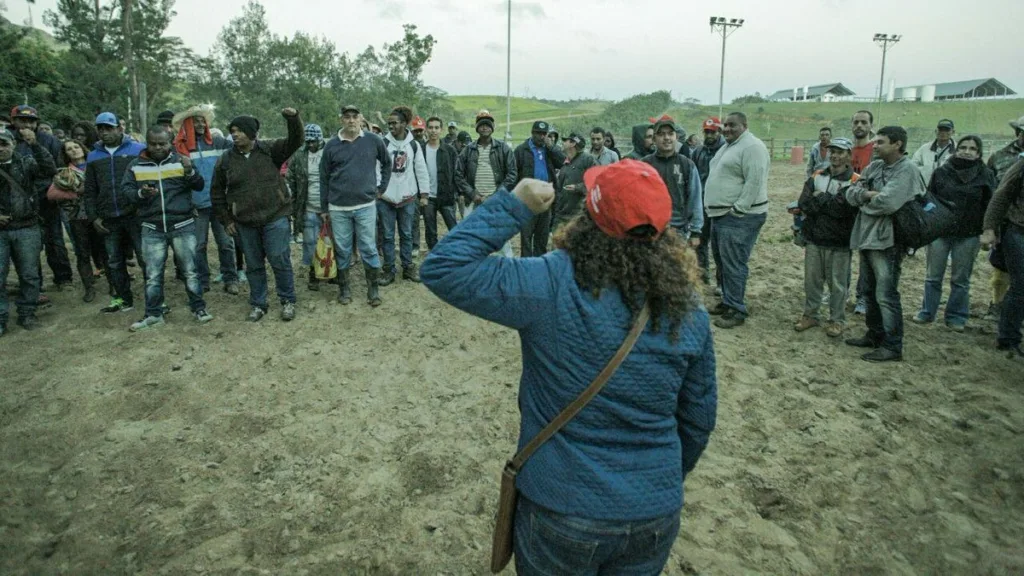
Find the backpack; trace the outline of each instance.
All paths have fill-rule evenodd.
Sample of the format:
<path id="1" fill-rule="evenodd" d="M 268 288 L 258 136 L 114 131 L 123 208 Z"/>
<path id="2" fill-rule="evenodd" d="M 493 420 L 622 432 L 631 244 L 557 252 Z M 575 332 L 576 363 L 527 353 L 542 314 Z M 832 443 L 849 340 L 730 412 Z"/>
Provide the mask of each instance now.
<path id="1" fill-rule="evenodd" d="M 954 211 L 930 192 L 916 197 L 909 201 L 893 214 L 893 222 L 895 241 L 897 245 L 912 249 L 917 249 L 927 245 L 939 238 L 946 236 L 952 233 L 956 225 L 956 217 Z"/>

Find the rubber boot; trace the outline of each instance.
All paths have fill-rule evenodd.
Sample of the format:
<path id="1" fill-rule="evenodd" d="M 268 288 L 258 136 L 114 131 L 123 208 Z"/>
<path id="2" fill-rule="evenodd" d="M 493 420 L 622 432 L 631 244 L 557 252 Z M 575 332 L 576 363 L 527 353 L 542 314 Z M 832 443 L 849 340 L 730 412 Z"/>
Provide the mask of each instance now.
<path id="1" fill-rule="evenodd" d="M 315 272 L 313 267 L 311 266 L 309 270 L 308 279 L 308 290 L 313 291 L 319 291 L 319 281 L 316 277 Z"/>
<path id="2" fill-rule="evenodd" d="M 364 264 L 364 269 L 367 286 L 367 302 L 373 307 L 381 306 L 382 301 L 379 292 L 379 281 L 380 269 L 373 268 Z"/>
<path id="3" fill-rule="evenodd" d="M 351 288 L 349 281 L 349 269 L 338 271 L 339 289 L 338 302 L 343 305 L 351 304 L 352 301 Z"/>

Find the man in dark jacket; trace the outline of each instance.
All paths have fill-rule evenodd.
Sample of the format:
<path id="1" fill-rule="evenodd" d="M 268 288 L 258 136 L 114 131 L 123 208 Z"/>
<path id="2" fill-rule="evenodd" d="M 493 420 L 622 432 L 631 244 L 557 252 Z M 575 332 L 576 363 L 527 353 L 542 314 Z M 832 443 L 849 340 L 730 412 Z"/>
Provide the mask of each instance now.
<path id="1" fill-rule="evenodd" d="M 292 209 L 292 202 L 280 168 L 303 143 L 304 131 L 297 110 L 286 107 L 282 112 L 287 124 L 288 138 L 273 140 L 257 140 L 260 122 L 252 116 L 237 116 L 228 126 L 235 147 L 220 156 L 214 170 L 214 181 L 211 188 L 211 200 L 216 216 L 224 225 L 229 235 L 240 237 L 247 267 L 246 271 L 250 288 L 250 322 L 260 321 L 268 310 L 266 261 L 274 270 L 276 291 L 282 306 L 281 319 L 286 322 L 294 319 L 296 298 L 290 252 L 291 232 L 288 217 Z"/>
<path id="2" fill-rule="evenodd" d="M 1015 140 L 1002 149 L 995 152 L 989 157 L 987 165 L 994 173 L 997 183 L 1001 182 L 1006 174 L 1016 163 L 1024 152 L 1024 115 L 1018 119 L 1009 123 L 1010 127 L 1014 130 Z M 988 307 L 987 318 L 998 318 L 1003 300 L 1009 287 L 1009 274 L 1007 270 L 1002 270 L 994 264 L 990 284 L 992 291 L 992 297 Z"/>
<path id="3" fill-rule="evenodd" d="M 135 205 L 141 226 L 141 252 L 147 268 L 145 294 L 145 313 L 141 321 L 131 324 L 130 331 L 137 332 L 164 325 L 162 304 L 164 300 L 163 284 L 168 244 L 173 247 L 177 268 L 183 274 L 191 312 L 199 323 L 206 323 L 214 318 L 206 310 L 202 287 L 196 270 L 196 253 L 197 245 L 193 191 L 201 191 L 204 187 L 203 177 L 193 166 L 189 158 L 173 151 L 171 133 L 165 126 L 156 125 L 147 130 L 147 148 L 129 164 L 122 181 L 121 194 L 125 203 Z"/>
<path id="4" fill-rule="evenodd" d="M 719 150 L 727 144 L 721 133 L 722 123 L 718 117 L 711 117 L 704 121 L 703 126 L 704 143 L 691 154 L 691 159 L 694 163 L 699 173 L 702 189 L 706 189 L 707 180 L 710 173 L 710 163 Z M 702 278 L 705 284 L 710 284 L 710 259 L 709 254 L 712 222 L 712 218 L 705 218 L 703 227 L 701 231 L 701 243 L 697 250 L 698 262 L 702 270 Z M 721 267 L 716 264 L 716 286 L 721 286 Z"/>
<path id="5" fill-rule="evenodd" d="M 642 124 L 633 126 L 632 131 L 632 141 L 633 149 L 631 153 L 626 156 L 627 159 L 640 160 L 649 155 L 655 153 L 654 140 L 654 128 L 653 124 Z"/>
<path id="6" fill-rule="evenodd" d="M 556 198 L 553 205 L 553 228 L 554 232 L 583 211 L 583 202 L 587 192 L 583 177 L 587 170 L 598 165 L 593 157 L 586 152 L 587 140 L 574 132 L 563 140 L 563 149 L 566 155 L 566 160 L 558 173 L 555 186 Z"/>
<path id="7" fill-rule="evenodd" d="M 508 145 L 501 141 L 492 139 L 495 123 L 493 116 L 484 109 L 476 117 L 476 130 L 479 136 L 478 140 L 465 146 L 460 155 L 456 173 L 456 181 L 461 192 L 467 200 L 466 216 L 472 213 L 474 206 L 478 206 L 498 190 L 503 189 L 511 191 L 517 181 L 517 168 L 513 151 Z M 506 242 L 501 251 L 502 255 L 513 258 L 511 244 Z"/>
<path id="8" fill-rule="evenodd" d="M 859 209 L 848 204 L 845 198 L 846 189 L 858 181 L 859 176 L 853 172 L 851 165 L 853 142 L 846 138 L 831 139 L 826 149 L 829 159 L 829 168 L 814 172 L 804 185 L 798 204 L 804 220 L 801 230 L 806 243 L 804 268 L 805 302 L 803 314 L 794 327 L 796 331 L 801 332 L 820 324 L 819 312 L 824 284 L 828 281 L 830 314 L 825 333 L 834 339 L 842 334 L 845 321 L 845 303 L 849 287 L 852 252 L 850 248 L 850 238 Z"/>
<path id="9" fill-rule="evenodd" d="M 323 130 L 318 124 L 307 124 L 305 128 L 305 146 L 295 153 L 289 161 L 285 179 L 293 196 L 293 220 L 296 230 L 301 229 L 303 242 L 302 257 L 302 267 L 308 270 L 308 288 L 312 291 L 319 291 L 319 282 L 315 274 L 312 262 L 321 224 L 319 216 L 321 205 L 320 163 L 323 156 Z"/>
<path id="10" fill-rule="evenodd" d="M 120 186 L 127 167 L 144 149 L 143 145 L 132 140 L 124 134 L 116 116 L 107 112 L 97 116 L 95 123 L 101 139 L 88 154 L 85 177 L 84 202 L 88 219 L 99 232 L 105 235 L 105 243 L 108 256 L 107 271 L 109 280 L 114 290 L 114 294 L 109 305 L 100 311 L 106 313 L 126 312 L 133 309 L 133 298 L 123 245 L 129 241 L 141 260 L 141 229 L 135 215 L 135 206 L 125 204 L 120 194 Z"/>
<path id="11" fill-rule="evenodd" d="M 704 215 L 703 202 L 703 193 L 698 171 L 690 159 L 676 150 L 677 138 L 675 122 L 669 117 L 662 117 L 654 126 L 656 153 L 644 157 L 643 161 L 655 167 L 668 188 L 672 201 L 672 216 L 670 225 L 679 235 L 688 240 L 690 245 L 695 248 L 702 242 L 699 233 L 703 226 Z"/>
<path id="12" fill-rule="evenodd" d="M 427 119 L 426 132 L 428 139 L 425 147 L 425 157 L 431 182 L 428 200 L 423 208 L 428 249 L 433 249 L 438 240 L 437 218 L 439 212 L 449 232 L 456 224 L 456 198 L 458 194 L 458 188 L 455 182 L 457 155 L 455 148 L 440 139 L 442 121 L 437 116 Z"/>
<path id="13" fill-rule="evenodd" d="M 552 183 L 556 181 L 557 169 L 565 163 L 565 154 L 548 145 L 547 136 L 550 127 L 543 121 L 536 121 L 533 125 L 530 138 L 515 149 L 514 153 L 517 170 L 517 182 L 527 178 L 532 178 Z M 530 221 L 523 226 L 521 233 L 521 257 L 541 256 L 547 252 L 547 245 L 551 229 L 552 214 L 550 209 L 542 213 L 534 215 Z"/>
<path id="14" fill-rule="evenodd" d="M 9 310 L 6 282 L 12 259 L 19 278 L 19 297 L 16 303 L 18 318 L 17 323 L 29 331 L 39 326 L 34 313 L 38 304 L 41 287 L 41 277 L 39 254 L 42 248 L 42 236 L 39 225 L 37 182 L 51 178 L 56 172 L 53 159 L 34 137 L 34 132 L 28 131 L 23 136 L 32 151 L 32 156 L 25 157 L 15 154 L 15 136 L 5 129 L 0 129 L 0 289 L 0 337 L 6 332 Z"/>
<path id="15" fill-rule="evenodd" d="M 72 270 L 64 240 L 64 232 L 59 205 L 46 199 L 46 192 L 51 182 L 51 178 L 41 178 L 36 181 L 36 191 L 39 196 L 39 212 L 42 219 L 44 248 L 48 267 L 53 271 L 55 288 L 59 291 L 72 282 Z M 32 157 L 33 153 L 30 145 L 22 134 L 25 129 L 35 134 L 35 139 L 49 154 L 56 161 L 60 154 L 60 142 L 50 133 L 40 129 L 39 117 L 35 108 L 27 105 L 15 106 L 11 111 L 12 132 L 15 138 L 15 153 L 23 157 Z"/>

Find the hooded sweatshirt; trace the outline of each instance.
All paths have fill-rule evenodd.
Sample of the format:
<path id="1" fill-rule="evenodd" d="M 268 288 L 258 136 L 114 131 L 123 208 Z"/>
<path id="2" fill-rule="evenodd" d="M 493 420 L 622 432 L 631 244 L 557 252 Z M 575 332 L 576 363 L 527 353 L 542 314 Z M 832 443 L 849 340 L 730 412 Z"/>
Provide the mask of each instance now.
<path id="1" fill-rule="evenodd" d="M 891 165 L 887 165 L 883 159 L 876 160 L 869 164 L 856 184 L 846 190 L 847 203 L 860 208 L 851 235 L 850 246 L 851 250 L 885 250 L 896 245 L 892 219 L 892 215 L 905 204 L 917 196 L 924 195 L 925 185 L 920 172 L 905 155 Z M 866 191 L 877 191 L 880 193 L 869 200 L 864 197 Z"/>
<path id="2" fill-rule="evenodd" d="M 413 137 L 411 131 L 407 131 L 404 140 L 398 141 L 389 132 L 384 138 L 391 168 L 391 176 L 381 200 L 396 206 L 401 206 L 415 200 L 418 195 L 428 198 L 430 187 L 430 177 L 426 163 L 425 150 Z"/>
<path id="3" fill-rule="evenodd" d="M 700 232 L 704 222 L 703 191 L 698 172 L 692 161 L 683 154 L 677 152 L 665 158 L 656 153 L 644 157 L 643 161 L 653 166 L 667 186 L 672 202 L 672 213 L 670 225 L 688 238 L 691 234 Z"/>
<path id="4" fill-rule="evenodd" d="M 648 129 L 652 128 L 652 124 L 633 125 L 632 132 L 632 141 L 633 149 L 631 153 L 626 156 L 626 158 L 636 160 L 641 160 L 646 156 L 655 153 L 654 147 L 649 148 L 645 148 L 645 136 Z"/>

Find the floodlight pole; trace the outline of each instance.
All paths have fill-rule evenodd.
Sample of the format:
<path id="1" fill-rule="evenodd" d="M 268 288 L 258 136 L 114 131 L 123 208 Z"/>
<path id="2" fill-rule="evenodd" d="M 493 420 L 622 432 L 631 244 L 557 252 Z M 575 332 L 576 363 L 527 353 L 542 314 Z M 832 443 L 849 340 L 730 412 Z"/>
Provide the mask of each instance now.
<path id="1" fill-rule="evenodd" d="M 745 23 L 743 19 L 730 19 L 712 16 L 710 19 L 710 25 L 713 32 L 719 32 L 722 37 L 722 49 L 720 75 L 719 106 L 719 118 L 722 118 L 723 110 L 724 80 L 726 45 L 726 38 Z"/>
<path id="2" fill-rule="evenodd" d="M 887 52 L 891 44 L 894 44 L 900 41 L 902 35 L 892 34 L 876 34 L 873 39 L 876 42 L 882 47 L 883 53 L 878 98 L 877 112 L 875 115 L 875 122 L 878 122 L 881 117 L 882 104 L 884 97 L 884 83 L 886 62 Z"/>
<path id="3" fill-rule="evenodd" d="M 506 94 L 507 100 L 507 109 L 505 141 L 507 143 L 511 142 L 511 51 L 511 0 L 507 0 L 507 90 Z"/>

